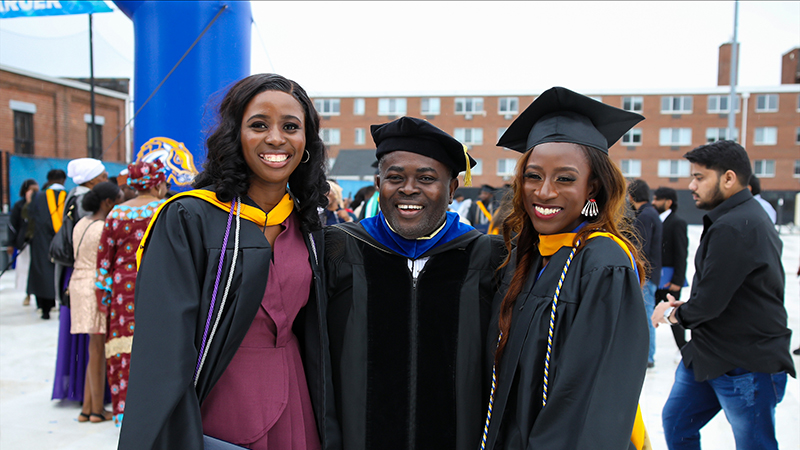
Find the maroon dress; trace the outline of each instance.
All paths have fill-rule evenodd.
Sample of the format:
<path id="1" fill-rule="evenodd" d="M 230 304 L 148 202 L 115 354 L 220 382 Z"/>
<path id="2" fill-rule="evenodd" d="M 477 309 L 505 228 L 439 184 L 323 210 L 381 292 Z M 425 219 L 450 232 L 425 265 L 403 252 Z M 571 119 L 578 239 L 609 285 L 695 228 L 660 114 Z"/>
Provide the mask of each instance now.
<path id="1" fill-rule="evenodd" d="M 283 222 L 284 229 L 275 240 L 266 288 L 260 307 L 243 341 L 232 360 L 201 406 L 204 434 L 248 448 L 260 450 L 273 449 L 319 449 L 320 445 L 297 339 L 292 330 L 292 324 L 300 309 L 307 304 L 312 278 L 312 274 L 308 259 L 309 255 L 293 213 Z"/>

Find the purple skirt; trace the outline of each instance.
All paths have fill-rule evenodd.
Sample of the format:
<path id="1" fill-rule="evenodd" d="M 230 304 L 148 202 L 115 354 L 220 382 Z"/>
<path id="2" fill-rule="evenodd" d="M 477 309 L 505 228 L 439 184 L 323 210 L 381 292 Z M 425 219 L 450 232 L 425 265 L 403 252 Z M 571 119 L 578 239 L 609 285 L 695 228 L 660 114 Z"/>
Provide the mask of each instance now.
<path id="1" fill-rule="evenodd" d="M 60 305 L 59 322 L 59 333 L 53 392 L 51 399 L 56 400 L 68 400 L 83 402 L 86 369 L 88 361 L 89 334 L 70 334 L 71 323 L 70 308 Z M 110 403 L 110 391 L 106 381 L 104 403 Z"/>

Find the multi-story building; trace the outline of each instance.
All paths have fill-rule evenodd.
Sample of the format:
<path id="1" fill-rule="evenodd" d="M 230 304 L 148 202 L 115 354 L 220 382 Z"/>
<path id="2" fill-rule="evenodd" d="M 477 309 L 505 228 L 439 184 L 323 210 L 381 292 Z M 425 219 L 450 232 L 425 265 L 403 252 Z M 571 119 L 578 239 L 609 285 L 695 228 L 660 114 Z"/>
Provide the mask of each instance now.
<path id="1" fill-rule="evenodd" d="M 17 173 L 10 166 L 10 160 L 19 157 L 34 160 L 45 158 L 56 160 L 69 160 L 82 157 L 95 157 L 107 162 L 126 162 L 130 153 L 130 132 L 126 125 L 129 101 L 127 80 L 116 79 L 96 80 L 94 128 L 92 124 L 90 94 L 90 85 L 82 81 L 45 76 L 6 66 L 0 66 L 0 168 L 0 184 L 1 204 L 5 207 L 17 199 L 18 182 L 10 184 L 9 180 L 34 176 L 43 183 L 44 177 L 38 173 Z M 110 86 L 123 92 L 102 87 Z"/>
<path id="2" fill-rule="evenodd" d="M 321 134 L 329 148 L 332 164 L 331 176 L 336 179 L 371 181 L 375 170 L 369 167 L 375 159 L 366 150 L 375 148 L 369 133 L 369 125 L 387 122 L 404 115 L 425 118 L 469 147 L 470 153 L 479 163 L 473 171 L 473 184 L 499 186 L 510 182 L 520 153 L 496 147 L 497 140 L 509 125 L 539 94 L 516 92 L 466 95 L 387 96 L 373 97 L 369 96 L 315 97 L 315 104 L 322 117 Z M 634 91 L 595 91 L 583 93 L 607 104 L 642 114 L 646 118 L 610 149 L 610 155 L 629 179 L 642 178 L 652 187 L 667 186 L 683 192 L 683 197 L 688 200 L 689 163 L 681 156 L 699 145 L 728 138 L 730 44 L 723 44 L 720 49 L 718 86 L 701 89 L 680 89 L 658 88 Z M 766 87 L 737 87 L 736 126 L 732 138 L 742 143 L 748 151 L 755 173 L 761 180 L 764 197 L 787 212 L 784 222 L 791 221 L 795 195 L 800 186 L 800 47 L 783 54 L 782 84 Z M 336 166 L 335 161 L 341 157 L 347 168 Z"/>

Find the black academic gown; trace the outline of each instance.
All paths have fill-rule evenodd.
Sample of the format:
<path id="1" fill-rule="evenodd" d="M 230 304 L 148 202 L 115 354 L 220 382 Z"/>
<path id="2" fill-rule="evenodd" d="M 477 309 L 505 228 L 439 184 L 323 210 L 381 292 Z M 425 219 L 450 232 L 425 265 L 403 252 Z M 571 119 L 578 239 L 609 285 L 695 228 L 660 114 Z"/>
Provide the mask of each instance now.
<path id="1" fill-rule="evenodd" d="M 535 281 L 542 259 L 536 253 L 532 270 L 514 306 L 509 337 L 498 370 L 498 380 L 486 449 L 565 449 L 633 449 L 630 439 L 639 397 L 646 370 L 648 333 L 641 289 L 630 259 L 617 243 L 607 237 L 594 237 L 575 255 L 562 286 L 558 303 L 550 365 L 547 405 L 542 409 L 542 389 L 550 310 L 555 289 L 571 247 L 562 247 L 550 260 L 539 280 Z M 492 327 L 487 345 L 489 371 L 497 341 L 497 313 L 513 273 L 513 263 L 506 267 L 501 289 L 494 299 Z"/>
<path id="2" fill-rule="evenodd" d="M 213 290 L 228 213 L 199 198 L 185 197 L 168 204 L 158 216 L 152 229 L 137 277 L 135 300 L 136 327 L 132 349 L 131 368 L 126 407 L 118 449 L 202 449 L 201 404 L 233 358 L 257 312 L 265 292 L 272 250 L 260 226 L 243 218 L 241 222 L 240 241 L 236 267 L 224 311 L 195 389 L 193 379 Z M 296 318 L 294 328 L 302 349 L 304 341 L 315 340 L 314 348 L 326 348 L 324 324 L 318 315 L 323 280 L 319 264 L 323 254 L 322 234 L 321 230 L 305 236 L 313 278 L 308 304 Z M 216 317 L 232 261 L 236 223 L 233 219 L 215 309 Z M 323 370 L 317 354 L 305 353 L 306 370 Z M 309 382 L 312 398 L 324 397 L 323 388 Z M 248 198 L 243 202 L 256 207 Z"/>
<path id="3" fill-rule="evenodd" d="M 482 370 L 483 341 L 487 334 L 491 300 L 498 285 L 496 270 L 506 252 L 498 236 L 486 236 L 473 230 L 422 255 L 430 257 L 415 283 L 408 266 L 408 259 L 381 245 L 356 222 L 326 227 L 325 273 L 328 297 L 327 314 L 330 339 L 333 397 L 328 400 L 334 407 L 329 421 L 332 431 L 323 442 L 323 448 L 352 450 L 433 449 L 474 449 L 478 447 L 488 394 L 488 378 Z"/>
<path id="4" fill-rule="evenodd" d="M 28 292 L 37 297 L 37 301 L 47 299 L 50 303 L 55 297 L 55 266 L 49 255 L 50 244 L 56 233 L 51 217 L 46 194 L 48 190 L 53 190 L 57 202 L 60 192 L 64 190 L 48 188 L 37 193 L 32 200 L 29 210 L 29 217 L 34 223 L 34 234 L 30 243 L 31 253 L 31 262 L 28 281 Z M 52 302 L 49 307 L 55 306 Z"/>

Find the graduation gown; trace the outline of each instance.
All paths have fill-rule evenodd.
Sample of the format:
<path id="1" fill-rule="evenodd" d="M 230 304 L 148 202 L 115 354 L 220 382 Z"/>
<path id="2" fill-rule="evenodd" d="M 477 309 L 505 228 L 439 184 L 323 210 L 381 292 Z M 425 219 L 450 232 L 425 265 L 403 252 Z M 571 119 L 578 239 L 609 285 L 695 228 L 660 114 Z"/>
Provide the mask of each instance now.
<path id="1" fill-rule="evenodd" d="M 53 216 L 60 218 L 62 213 L 57 210 L 63 211 L 65 192 L 58 184 L 53 187 L 38 192 L 34 197 L 29 207 L 29 217 L 34 223 L 34 234 L 30 243 L 31 253 L 31 261 L 28 282 L 28 293 L 36 296 L 38 301 L 40 297 L 44 299 L 55 299 L 56 295 L 55 282 L 55 266 L 49 255 L 50 244 L 61 224 L 54 222 Z M 48 191 L 52 191 L 56 209 L 51 212 L 47 197 Z"/>
<path id="2" fill-rule="evenodd" d="M 242 218 L 237 262 L 225 307 L 196 386 L 193 379 L 212 295 L 228 213 L 202 199 L 187 196 L 168 203 L 154 220 L 138 272 L 135 297 L 136 326 L 131 357 L 131 369 L 126 408 L 118 449 L 202 449 L 202 426 L 200 406 L 233 358 L 260 306 L 266 287 L 272 250 L 260 225 Z M 318 340 L 326 336 L 318 316 L 319 295 L 322 291 L 322 275 L 318 263 L 322 257 L 322 230 L 304 236 L 313 276 L 308 303 L 295 320 L 293 328 L 301 344 L 308 339 Z M 234 254 L 234 238 L 237 221 L 233 218 L 215 308 L 216 318 Z M 318 368 L 317 355 L 306 353 L 305 357 L 309 367 Z M 309 390 L 313 399 L 321 388 L 310 385 Z M 320 342 L 313 348 L 325 348 L 328 342 Z M 243 203 L 256 207 L 248 198 Z"/>
<path id="3" fill-rule="evenodd" d="M 532 270 L 514 305 L 509 337 L 497 370 L 498 378 L 492 417 L 487 439 L 486 449 L 621 449 L 633 449 L 631 435 L 639 397 L 645 374 L 648 350 L 648 331 L 641 289 L 630 259 L 617 243 L 606 237 L 594 237 L 574 257 L 563 283 L 558 302 L 550 364 L 547 405 L 542 409 L 542 390 L 550 311 L 554 292 L 571 248 L 563 247 L 554 254 L 537 281 L 536 277 L 541 267 L 541 257 L 536 249 Z M 501 288 L 494 300 L 492 326 L 487 344 L 487 365 L 490 371 L 498 336 L 497 319 L 500 305 L 513 275 L 513 263 L 506 266 Z M 511 261 L 516 262 L 516 253 L 512 253 Z"/>
<path id="4" fill-rule="evenodd" d="M 408 258 L 398 254 L 378 242 L 357 223 L 347 223 L 326 228 L 325 274 L 328 300 L 327 312 L 332 372 L 333 397 L 328 399 L 331 431 L 323 442 L 325 449 L 474 449 L 478 447 L 488 393 L 488 378 L 481 368 L 483 345 L 487 332 L 492 298 L 498 285 L 496 270 L 506 254 L 501 239 L 472 230 L 450 241 L 428 250 L 421 258 L 430 257 L 416 280 L 412 279 Z"/>

